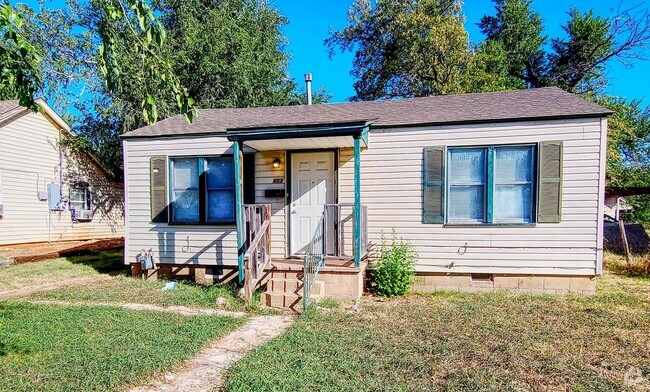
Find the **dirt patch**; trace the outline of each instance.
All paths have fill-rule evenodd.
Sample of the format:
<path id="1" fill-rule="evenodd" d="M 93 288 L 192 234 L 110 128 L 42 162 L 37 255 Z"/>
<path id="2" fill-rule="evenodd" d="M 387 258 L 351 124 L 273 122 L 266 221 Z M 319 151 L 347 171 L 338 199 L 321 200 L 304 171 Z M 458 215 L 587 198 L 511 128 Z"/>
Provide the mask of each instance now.
<path id="1" fill-rule="evenodd" d="M 0 262 L 6 264 L 15 263 L 13 264 L 39 261 L 43 260 L 77 255 L 106 250 L 124 248 L 124 238 L 111 238 L 109 239 L 100 239 L 81 241 L 65 241 L 50 243 L 37 243 L 10 245 L 0 246 Z"/>
<path id="2" fill-rule="evenodd" d="M 105 275 L 100 275 L 96 276 L 66 279 L 27 286 L 16 289 L 4 291 L 0 291 L 0 300 L 6 300 L 23 298 L 37 292 L 53 290 L 68 287 L 80 286 L 87 284 L 111 279 L 111 276 Z"/>
<path id="3" fill-rule="evenodd" d="M 30 301 L 30 303 L 40 304 L 51 304 L 65 306 L 91 306 L 114 307 L 119 307 L 131 310 L 140 310 L 172 313 L 184 316 L 192 316 L 203 315 L 229 317 L 243 317 L 247 314 L 244 312 L 237 312 L 218 309 L 198 309 L 181 306 L 174 306 L 164 307 L 150 304 L 130 303 L 117 303 L 95 302 L 88 302 L 84 301 L 80 302 L 42 300 Z"/>

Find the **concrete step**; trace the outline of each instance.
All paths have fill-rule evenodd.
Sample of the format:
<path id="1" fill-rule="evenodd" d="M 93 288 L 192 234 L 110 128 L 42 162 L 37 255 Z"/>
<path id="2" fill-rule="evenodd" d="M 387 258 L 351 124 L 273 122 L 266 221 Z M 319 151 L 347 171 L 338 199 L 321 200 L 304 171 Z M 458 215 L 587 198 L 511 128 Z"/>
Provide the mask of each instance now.
<path id="1" fill-rule="evenodd" d="M 302 295 L 303 291 L 303 280 L 292 279 L 272 278 L 268 282 L 266 292 L 269 293 Z M 325 282 L 321 281 L 316 281 L 313 286 L 312 291 L 312 297 L 320 296 L 324 296 L 325 290 Z"/>
<path id="2" fill-rule="evenodd" d="M 264 294 L 265 298 L 265 303 L 267 307 L 277 308 L 284 309 L 291 309 L 297 311 L 301 310 L 303 307 L 303 300 L 301 295 L 289 294 L 283 294 L 277 293 L 267 292 Z"/>
<path id="3" fill-rule="evenodd" d="M 277 293 L 284 294 L 282 293 L 293 294 L 301 294 L 303 289 L 303 284 L 302 280 L 295 279 L 275 278 L 270 278 L 267 284 L 267 292 Z"/>

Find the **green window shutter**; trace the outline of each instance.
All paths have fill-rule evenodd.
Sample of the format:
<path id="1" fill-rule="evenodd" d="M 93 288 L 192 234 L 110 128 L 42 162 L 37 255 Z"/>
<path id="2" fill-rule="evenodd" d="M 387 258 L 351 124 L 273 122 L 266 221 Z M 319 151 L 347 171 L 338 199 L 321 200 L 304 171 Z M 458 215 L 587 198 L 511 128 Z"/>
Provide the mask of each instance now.
<path id="1" fill-rule="evenodd" d="M 426 147 L 424 151 L 423 196 L 423 222 L 426 223 L 440 224 L 444 223 L 444 194 L 445 186 L 444 182 L 445 174 L 445 146 L 437 146 L 435 147 Z"/>
<path id="2" fill-rule="evenodd" d="M 151 222 L 164 223 L 168 222 L 168 209 L 167 186 L 167 161 L 166 157 L 152 157 L 150 160 L 150 190 L 151 212 Z"/>
<path id="3" fill-rule="evenodd" d="M 539 144 L 539 162 L 538 167 L 539 173 L 538 177 L 539 181 L 538 186 L 538 210 L 537 221 L 540 223 L 559 223 L 561 220 L 562 178 L 563 154 L 563 142 L 559 141 L 546 141 Z"/>

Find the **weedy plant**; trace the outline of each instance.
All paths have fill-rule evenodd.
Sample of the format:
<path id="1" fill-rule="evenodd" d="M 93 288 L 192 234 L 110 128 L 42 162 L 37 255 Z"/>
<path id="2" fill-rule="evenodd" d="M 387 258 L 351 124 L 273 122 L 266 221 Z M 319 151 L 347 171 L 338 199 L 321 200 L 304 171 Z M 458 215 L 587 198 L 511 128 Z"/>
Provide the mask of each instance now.
<path id="1" fill-rule="evenodd" d="M 413 247 L 409 242 L 397 237 L 395 230 L 393 228 L 390 241 L 386 237 L 384 233 L 382 233 L 378 259 L 372 267 L 371 273 L 374 281 L 377 294 L 387 297 L 397 296 L 401 296 L 407 293 L 412 284 L 412 279 L 415 272 L 414 265 L 418 257 L 417 253 Z"/>

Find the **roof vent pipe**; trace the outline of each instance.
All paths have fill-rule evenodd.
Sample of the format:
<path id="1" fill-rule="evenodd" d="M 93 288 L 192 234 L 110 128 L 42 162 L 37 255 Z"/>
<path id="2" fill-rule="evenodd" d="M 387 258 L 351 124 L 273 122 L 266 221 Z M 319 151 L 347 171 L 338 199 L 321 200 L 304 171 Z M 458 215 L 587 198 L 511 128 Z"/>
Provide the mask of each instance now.
<path id="1" fill-rule="evenodd" d="M 312 89 L 311 85 L 312 79 L 312 75 L 311 73 L 307 73 L 305 74 L 304 74 L 306 86 L 307 103 L 308 105 L 312 105 Z"/>

